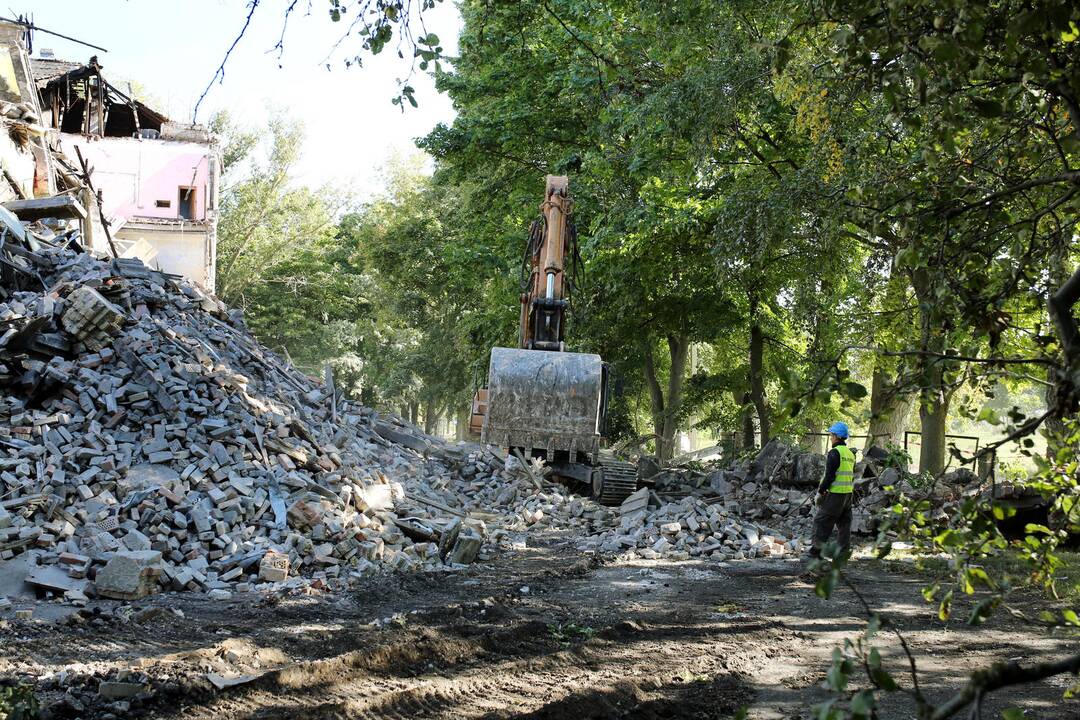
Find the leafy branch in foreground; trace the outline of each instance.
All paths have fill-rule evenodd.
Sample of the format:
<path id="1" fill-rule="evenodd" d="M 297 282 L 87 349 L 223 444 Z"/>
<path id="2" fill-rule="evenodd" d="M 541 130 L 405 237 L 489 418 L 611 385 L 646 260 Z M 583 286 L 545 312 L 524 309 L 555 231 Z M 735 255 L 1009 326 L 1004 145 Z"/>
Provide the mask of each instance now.
<path id="1" fill-rule="evenodd" d="M 877 716 L 879 693 L 905 693 L 913 699 L 919 720 L 946 720 L 972 705 L 972 718 L 980 718 L 983 700 L 988 694 L 1006 687 L 1034 682 L 1065 673 L 1080 674 L 1080 653 L 1049 661 L 1026 665 L 1013 661 L 999 661 L 973 672 L 961 690 L 942 702 L 934 704 L 920 688 L 916 658 L 903 634 L 890 617 L 875 610 L 845 571 L 850 555 L 842 553 L 834 541 L 824 547 L 823 558 L 812 568 L 822 574 L 815 587 L 815 594 L 828 600 L 841 584 L 854 595 L 867 617 L 867 626 L 858 638 L 845 640 L 843 648 L 834 648 L 832 665 L 826 677 L 827 686 L 839 696 L 812 707 L 814 717 L 820 720 L 871 720 Z M 871 642 L 884 629 L 895 635 L 907 660 L 910 685 L 906 685 L 885 667 L 880 649 Z M 849 689 L 859 667 L 870 686 L 850 693 Z M 979 602 L 967 621 L 976 625 L 986 618 Z M 1075 611 L 1065 610 L 1060 614 L 1064 623 L 1080 627 Z M 1004 713 L 1005 718 L 1023 718 L 1022 711 L 1011 708 Z M 1080 693 L 1080 682 L 1066 691 L 1065 696 L 1070 697 Z M 879 555 L 888 554 L 888 547 L 879 548 Z"/>
<path id="2" fill-rule="evenodd" d="M 1065 633 L 1080 633 L 1080 619 L 1075 608 L 1061 603 L 1058 582 L 1063 563 L 1057 551 L 1070 534 L 1080 531 L 1080 509 L 1077 460 L 1080 443 L 1080 420 L 1066 422 L 1067 431 L 1056 443 L 1039 476 L 1030 486 L 1042 494 L 1050 509 L 1051 526 L 1027 523 L 1022 540 L 1009 541 L 998 525 L 1016 514 L 1016 509 L 991 497 L 972 496 L 945 511 L 927 500 L 901 496 L 882 520 L 875 546 L 879 559 L 888 556 L 896 539 L 911 542 L 916 553 L 926 556 L 948 555 L 948 574 L 923 588 L 924 600 L 938 604 L 938 618 L 944 622 L 952 617 L 954 599 L 961 594 L 975 600 L 965 622 L 973 626 L 986 622 L 1000 609 L 1042 628 Z M 854 594 L 868 620 L 863 634 L 835 649 L 827 684 L 835 693 L 845 695 L 859 665 L 871 686 L 816 706 L 815 713 L 820 720 L 862 720 L 874 717 L 879 693 L 907 692 L 914 700 L 921 720 L 944 720 L 973 705 L 972 717 L 978 717 L 985 696 L 997 690 L 1065 673 L 1080 674 L 1080 653 L 1026 665 L 1004 660 L 973 672 L 964 688 L 943 702 L 934 703 L 920 690 L 916 659 L 904 635 L 887 615 L 876 612 L 847 572 L 848 557 L 833 542 L 813 569 L 821 573 L 814 592 L 827 599 L 842 585 Z M 894 633 L 909 663 L 910 686 L 906 687 L 883 667 L 881 651 L 870 642 L 884 628 Z M 1043 591 L 1057 604 L 1033 619 L 1010 605 L 1010 599 L 1022 592 Z M 1080 694 L 1080 684 L 1075 684 L 1065 696 Z"/>
<path id="3" fill-rule="evenodd" d="M 30 720 L 39 716 L 40 704 L 31 686 L 22 684 L 13 684 L 15 685 L 0 686 L 0 720 Z"/>

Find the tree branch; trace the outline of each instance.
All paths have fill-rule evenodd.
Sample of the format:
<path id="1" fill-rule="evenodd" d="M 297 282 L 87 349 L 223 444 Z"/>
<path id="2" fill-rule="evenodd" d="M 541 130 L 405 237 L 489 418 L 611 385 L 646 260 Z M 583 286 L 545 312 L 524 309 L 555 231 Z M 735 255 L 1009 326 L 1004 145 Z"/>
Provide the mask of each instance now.
<path id="1" fill-rule="evenodd" d="M 199 108 L 214 83 L 219 77 L 223 83 L 225 71 L 225 66 L 232 52 L 244 35 L 249 27 L 254 13 L 259 4 L 260 0 L 249 0 L 248 7 L 249 11 L 242 27 L 240 31 L 228 49 L 221 63 L 215 72 L 211 80 L 200 96 L 195 105 L 192 116 L 192 124 L 196 121 Z"/>
<path id="2" fill-rule="evenodd" d="M 909 351 L 876 351 L 885 356 L 889 357 L 910 356 L 921 356 L 944 361 L 967 362 L 979 364 L 1005 365 L 1022 364 L 1055 365 L 1051 360 L 1043 358 L 1021 358 L 1011 357 L 996 358 L 992 357 L 984 358 L 943 353 L 927 350 L 911 350 Z M 873 350 L 872 348 L 862 347 L 852 347 L 851 349 Z"/>
<path id="3" fill-rule="evenodd" d="M 975 201 L 972 201 L 946 211 L 945 215 L 946 219 L 955 217 L 973 208 L 1001 198 L 1021 192 L 1025 190 L 1040 186 L 1064 182 L 1080 183 L 1080 171 L 1071 171 L 1052 176 L 1034 179 L 987 195 Z"/>
<path id="4" fill-rule="evenodd" d="M 766 168 L 776 179 L 781 179 L 782 175 L 764 156 L 758 149 L 746 136 L 737 121 L 731 126 L 737 137 L 747 148 Z"/>
<path id="5" fill-rule="evenodd" d="M 958 458 L 962 464 L 967 464 L 976 461 L 985 456 L 994 452 L 997 448 L 1031 434 L 1052 414 L 1052 410 L 1048 410 L 1039 416 L 1031 418 L 1018 427 L 1011 433 L 1005 437 L 986 446 L 970 458 L 966 459 L 958 453 Z"/>
<path id="6" fill-rule="evenodd" d="M 285 11 L 280 36 L 277 42 L 269 52 L 276 50 L 279 61 L 281 59 L 284 51 L 284 40 L 290 16 L 300 0 L 292 0 Z"/>
<path id="7" fill-rule="evenodd" d="M 930 720 L 946 720 L 973 702 L 981 695 L 1009 686 L 1036 682 L 1063 673 L 1080 674 L 1080 652 L 1055 662 L 1042 663 L 1029 667 L 1024 667 L 1014 662 L 996 663 L 989 668 L 974 672 L 965 687 L 956 695 L 945 703 L 937 707 L 930 716 Z"/>
<path id="8" fill-rule="evenodd" d="M 1077 328 L 1077 322 L 1071 311 L 1072 306 L 1080 300 L 1080 268 L 1078 268 L 1071 277 L 1055 292 L 1051 295 L 1048 301 L 1048 311 L 1062 343 L 1064 353 L 1069 362 L 1074 362 L 1080 358 L 1080 333 Z"/>
<path id="9" fill-rule="evenodd" d="M 920 705 L 925 705 L 926 701 L 919 684 L 915 658 L 904 636 L 890 619 L 874 612 L 865 598 L 857 589 L 845 573 L 841 572 L 840 577 L 851 592 L 855 595 L 867 614 L 868 618 L 876 615 L 880 618 L 882 626 L 888 626 L 898 639 L 908 659 L 913 688 L 913 693 L 916 700 Z"/>
<path id="10" fill-rule="evenodd" d="M 557 14 L 552 10 L 548 2 L 544 1 L 542 6 L 548 14 L 557 21 L 557 22 L 573 39 L 576 42 L 593 56 L 596 61 L 602 62 L 611 67 L 616 69 L 620 66 L 611 59 L 600 53 L 587 43 Z"/>

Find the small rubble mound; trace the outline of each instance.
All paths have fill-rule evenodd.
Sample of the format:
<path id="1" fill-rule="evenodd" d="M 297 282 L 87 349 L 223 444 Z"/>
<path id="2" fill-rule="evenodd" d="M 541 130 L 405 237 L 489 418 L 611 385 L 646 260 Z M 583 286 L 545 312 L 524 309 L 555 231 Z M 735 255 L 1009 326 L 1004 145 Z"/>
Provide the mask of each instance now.
<path id="1" fill-rule="evenodd" d="M 709 555 L 714 557 L 733 558 L 784 555 L 802 550 L 812 537 L 817 488 L 824 474 L 825 456 L 807 451 L 775 439 L 766 444 L 753 459 L 709 466 L 667 468 L 655 477 L 657 494 L 642 515 L 637 512 L 645 505 L 628 509 L 626 503 L 619 530 L 605 535 L 601 547 L 606 550 L 633 552 L 640 556 L 675 557 Z M 903 470 L 888 466 L 889 453 L 873 446 L 864 453 L 856 449 L 855 484 L 852 531 L 863 535 L 878 532 L 881 515 L 901 498 L 932 501 L 938 513 L 970 496 L 989 493 L 973 472 L 963 467 L 946 474 L 938 482 L 928 483 Z"/>
<path id="2" fill-rule="evenodd" d="M 676 501 L 664 502 L 657 507 L 640 507 L 634 510 L 634 501 L 638 501 L 650 491 L 644 487 L 624 503 L 626 510 L 617 526 L 589 540 L 582 548 L 621 553 L 642 558 L 684 560 L 694 557 L 711 557 L 722 560 L 785 556 L 799 553 L 803 546 L 801 540 L 789 531 L 776 530 L 750 520 L 741 513 L 741 504 L 738 500 L 692 495 Z"/>
<path id="3" fill-rule="evenodd" d="M 107 262 L 33 235 L 7 259 L 20 263 L 19 284 L 4 282 L 0 317 L 0 563 L 26 551 L 37 551 L 38 567 L 28 580 L 42 589 L 77 600 L 92 590 L 105 597 L 129 600 L 160 588 L 215 590 L 218 596 L 263 583 L 326 583 L 380 569 L 410 570 L 439 567 L 455 549 L 454 543 L 440 543 L 445 527 L 428 517 L 426 540 L 402 531 L 392 507 L 405 496 L 404 482 L 449 475 L 457 457 L 428 458 L 397 440 L 424 447 L 423 436 L 346 399 L 283 362 L 251 337 L 239 316 L 193 284 L 124 258 Z M 470 522 L 453 533 L 467 546 L 457 557 L 475 558 L 482 531 Z M 26 289 L 35 275 L 41 289 Z"/>

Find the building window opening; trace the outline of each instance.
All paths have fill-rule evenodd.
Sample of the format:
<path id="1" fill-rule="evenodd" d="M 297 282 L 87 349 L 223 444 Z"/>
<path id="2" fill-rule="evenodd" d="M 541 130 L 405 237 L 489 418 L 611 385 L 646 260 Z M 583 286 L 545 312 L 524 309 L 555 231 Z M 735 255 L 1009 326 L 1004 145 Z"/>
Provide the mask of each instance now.
<path id="1" fill-rule="evenodd" d="M 171 208 L 171 200 L 156 200 L 155 205 L 158 208 Z"/>
<path id="2" fill-rule="evenodd" d="M 178 195 L 178 217 L 182 219 L 195 220 L 195 199 L 196 197 L 195 188 L 185 187 L 180 187 Z"/>

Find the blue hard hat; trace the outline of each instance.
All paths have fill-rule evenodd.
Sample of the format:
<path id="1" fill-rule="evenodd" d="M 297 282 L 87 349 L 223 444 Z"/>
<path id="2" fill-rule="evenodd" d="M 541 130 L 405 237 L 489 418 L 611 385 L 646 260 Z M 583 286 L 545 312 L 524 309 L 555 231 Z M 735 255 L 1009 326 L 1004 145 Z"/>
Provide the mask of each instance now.
<path id="1" fill-rule="evenodd" d="M 839 421 L 834 423 L 829 427 L 828 431 L 832 434 L 844 439 L 848 438 L 849 434 L 849 429 L 846 423 Z"/>

